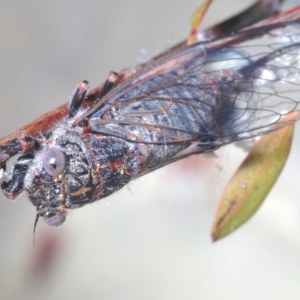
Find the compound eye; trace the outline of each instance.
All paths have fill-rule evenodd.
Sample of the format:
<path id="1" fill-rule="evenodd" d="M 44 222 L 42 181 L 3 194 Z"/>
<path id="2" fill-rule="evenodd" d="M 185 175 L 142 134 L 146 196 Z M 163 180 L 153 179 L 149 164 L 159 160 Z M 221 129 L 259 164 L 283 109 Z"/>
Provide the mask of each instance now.
<path id="1" fill-rule="evenodd" d="M 64 152 L 56 148 L 53 148 L 48 150 L 43 159 L 43 166 L 47 173 L 52 176 L 56 176 L 62 174 L 65 169 L 66 163 L 66 158 Z"/>
<path id="2" fill-rule="evenodd" d="M 62 225 L 65 221 L 66 217 L 65 215 L 55 214 L 57 215 L 51 214 L 47 215 L 46 214 L 43 218 L 46 224 L 52 226 L 58 226 Z"/>

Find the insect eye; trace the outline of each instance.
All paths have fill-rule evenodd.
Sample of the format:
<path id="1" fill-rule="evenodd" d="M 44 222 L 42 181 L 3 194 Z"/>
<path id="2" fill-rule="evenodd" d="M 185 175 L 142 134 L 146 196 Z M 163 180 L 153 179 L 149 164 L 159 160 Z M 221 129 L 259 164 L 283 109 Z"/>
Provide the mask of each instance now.
<path id="1" fill-rule="evenodd" d="M 61 150 L 54 148 L 48 150 L 43 159 L 43 166 L 47 173 L 52 176 L 56 176 L 62 174 L 65 169 L 66 163 L 66 159 L 65 155 Z"/>
<path id="2" fill-rule="evenodd" d="M 47 215 L 43 215 L 45 216 L 43 218 L 46 224 L 52 226 L 58 226 L 62 225 L 65 221 L 66 217 L 65 215 L 55 214 L 51 214 Z"/>

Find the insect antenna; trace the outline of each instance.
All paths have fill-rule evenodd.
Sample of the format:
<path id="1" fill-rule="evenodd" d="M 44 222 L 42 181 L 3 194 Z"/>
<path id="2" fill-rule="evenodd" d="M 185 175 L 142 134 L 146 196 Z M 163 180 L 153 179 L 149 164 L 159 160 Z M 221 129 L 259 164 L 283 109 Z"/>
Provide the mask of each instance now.
<path id="1" fill-rule="evenodd" d="M 38 214 L 36 216 L 34 224 L 33 235 L 33 244 L 35 248 L 35 236 L 37 224 L 40 216 L 38 212 Z"/>

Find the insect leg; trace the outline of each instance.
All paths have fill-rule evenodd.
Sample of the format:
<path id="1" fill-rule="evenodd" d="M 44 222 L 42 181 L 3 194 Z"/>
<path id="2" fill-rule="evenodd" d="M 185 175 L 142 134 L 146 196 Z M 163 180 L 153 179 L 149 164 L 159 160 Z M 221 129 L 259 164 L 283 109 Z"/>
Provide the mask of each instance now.
<path id="1" fill-rule="evenodd" d="M 17 138 L 13 139 L 4 145 L 0 145 L 0 180 L 1 188 L 5 196 L 10 199 L 13 200 L 23 191 L 24 187 L 24 180 L 25 176 L 33 158 L 33 154 L 27 153 L 36 148 L 38 148 L 38 142 L 34 138 L 27 136 Z M 11 157 L 19 153 L 24 153 L 14 164 L 12 171 L 9 175 L 5 172 L 6 166 L 6 161 Z"/>
<path id="2" fill-rule="evenodd" d="M 107 79 L 104 84 L 102 88 L 98 94 L 95 102 L 94 105 L 104 96 L 110 91 L 114 84 L 117 80 L 119 76 L 116 72 L 110 72 Z"/>
<path id="3" fill-rule="evenodd" d="M 75 92 L 71 101 L 68 114 L 68 118 L 72 118 L 78 111 L 84 100 L 87 94 L 88 88 L 88 82 L 84 80 L 84 81 L 81 82 Z"/>
<path id="4" fill-rule="evenodd" d="M 104 84 L 102 88 L 97 95 L 94 103 L 88 111 L 80 116 L 78 120 L 77 119 L 74 125 L 83 124 L 84 124 L 83 120 L 87 118 L 92 114 L 99 110 L 102 106 L 103 103 L 101 101 L 102 98 L 111 90 L 115 83 L 120 77 L 116 72 L 110 72 L 107 79 Z"/>
<path id="5" fill-rule="evenodd" d="M 25 177 L 34 155 L 28 154 L 20 157 L 15 163 L 12 171 L 10 176 L 9 176 L 8 180 L 2 179 L 4 180 L 1 185 L 1 188 L 5 196 L 10 199 L 13 200 L 24 190 L 24 179 Z"/>
<path id="6" fill-rule="evenodd" d="M 0 168 L 4 168 L 5 164 L 6 161 L 13 156 L 19 153 L 24 153 L 28 152 L 33 149 L 38 147 L 38 141 L 33 138 L 29 136 L 22 136 L 11 140 L 7 143 L 2 145 L 0 145 Z"/>

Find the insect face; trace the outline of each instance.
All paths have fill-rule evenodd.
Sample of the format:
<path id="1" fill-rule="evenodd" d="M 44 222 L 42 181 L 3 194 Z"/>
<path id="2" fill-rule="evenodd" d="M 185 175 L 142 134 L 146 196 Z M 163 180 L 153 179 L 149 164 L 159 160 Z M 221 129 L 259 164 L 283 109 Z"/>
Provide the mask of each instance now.
<path id="1" fill-rule="evenodd" d="M 11 181 L 5 182 L 5 186 L 6 195 L 17 195 L 23 189 L 37 210 L 37 214 L 43 217 L 47 224 L 55 226 L 61 225 L 64 221 L 69 210 L 83 205 L 88 201 L 93 198 L 96 188 L 93 179 L 92 171 L 93 167 L 88 157 L 87 150 L 80 135 L 75 131 L 67 131 L 61 134 L 61 129 L 59 137 L 55 131 L 50 138 L 40 143 L 40 148 L 35 154 L 28 157 L 23 157 L 15 163 L 11 177 Z"/>

